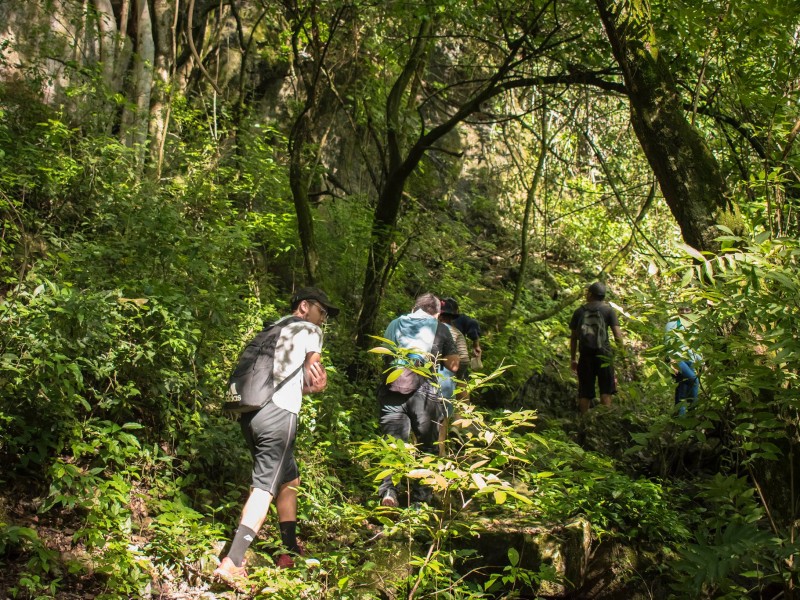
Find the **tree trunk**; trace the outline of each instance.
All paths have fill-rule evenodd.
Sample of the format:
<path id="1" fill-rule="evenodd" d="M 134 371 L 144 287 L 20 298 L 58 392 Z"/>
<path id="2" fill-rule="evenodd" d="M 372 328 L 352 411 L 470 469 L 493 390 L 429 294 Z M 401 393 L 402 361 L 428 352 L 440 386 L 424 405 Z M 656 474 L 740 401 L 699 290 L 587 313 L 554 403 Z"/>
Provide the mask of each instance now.
<path id="1" fill-rule="evenodd" d="M 123 89 L 124 82 L 130 70 L 134 51 L 134 43 L 131 37 L 127 33 L 131 9 L 130 0 L 123 0 L 121 4 L 119 26 L 119 34 L 116 40 L 115 62 L 113 78 L 113 89 L 116 93 Z"/>
<path id="2" fill-rule="evenodd" d="M 714 250 L 717 246 L 714 239 L 720 234 L 715 225 L 722 224 L 734 230 L 740 229 L 740 220 L 728 197 L 726 184 L 717 161 L 698 132 L 688 121 L 667 63 L 659 53 L 652 26 L 648 2 L 629 3 L 618 0 L 595 0 L 615 58 L 622 69 L 631 108 L 631 122 L 645 154 L 657 178 L 664 197 L 680 227 L 684 242 L 700 250 Z"/>
<path id="3" fill-rule="evenodd" d="M 394 84 L 388 96 L 386 110 L 388 127 L 387 138 L 388 174 L 378 198 L 371 230 L 371 242 L 365 275 L 360 311 L 357 326 L 357 346 L 361 349 L 366 349 L 370 342 L 369 336 L 374 333 L 378 312 L 388 277 L 395 230 L 403 193 L 408 178 L 418 164 L 429 144 L 421 139 L 403 157 L 403 149 L 400 113 L 403 97 L 415 73 L 426 56 L 430 39 L 431 19 L 423 19 L 416 36 L 415 44 L 402 72 Z"/>
<path id="4" fill-rule="evenodd" d="M 117 27 L 116 20 L 110 0 L 95 0 L 95 6 L 98 17 L 99 41 L 99 59 L 101 63 L 101 73 L 104 84 L 112 91 L 118 91 L 119 87 L 118 83 L 114 78 L 114 70 L 117 57 L 117 36 L 121 35 Z"/>
<path id="5" fill-rule="evenodd" d="M 313 98 L 308 98 L 306 107 L 298 117 L 293 126 L 289 141 L 290 160 L 289 171 L 289 181 L 296 213 L 298 229 L 307 281 L 309 285 L 315 285 L 319 258 L 316 246 L 314 232 L 314 222 L 309 200 L 310 172 L 303 155 L 306 145 L 310 140 L 310 124 L 309 103 L 313 104 Z"/>
<path id="6" fill-rule="evenodd" d="M 75 48 L 80 50 L 81 54 L 76 57 L 75 60 L 82 60 L 95 65 L 99 59 L 99 30 L 95 25 L 95 16 L 89 5 L 89 0 L 84 0 L 82 13 L 84 17 L 82 21 L 83 31 L 77 31 L 76 34 L 78 41 L 75 45 Z"/>
<path id="7" fill-rule="evenodd" d="M 152 66 L 154 62 L 155 50 L 151 18 L 147 0 L 136 0 L 136 17 L 138 33 L 134 64 L 133 83 L 133 108 L 128 108 L 123 116 L 123 141 L 129 146 L 135 146 L 139 148 L 139 154 L 142 165 L 146 154 L 146 147 L 152 84 Z"/>
<path id="8" fill-rule="evenodd" d="M 527 193 L 522 225 L 520 244 L 520 250 L 521 256 L 519 269 L 513 297 L 509 311 L 509 318 L 518 304 L 525 281 L 528 259 L 528 240 L 530 219 L 543 169 L 548 148 L 547 136 L 548 132 L 548 115 L 546 97 L 543 102 L 541 113 L 541 135 L 539 155 L 533 178 Z"/>
<path id="9" fill-rule="evenodd" d="M 126 45 L 124 41 L 127 37 L 124 26 L 118 27 L 111 0 L 95 0 L 94 4 L 97 15 L 98 29 L 98 59 L 101 65 L 101 75 L 103 83 L 107 89 L 109 94 L 116 94 L 122 87 L 122 74 L 126 70 L 130 52 L 125 52 L 125 48 L 130 49 L 130 42 Z M 106 103 L 101 107 L 100 126 L 105 133 L 110 134 L 115 123 L 116 112 L 112 103 Z M 124 68 L 119 64 L 125 62 Z"/>
<path id="10" fill-rule="evenodd" d="M 147 143 L 148 125 L 153 79 L 152 69 L 155 61 L 155 46 L 151 15 L 147 0 L 137 0 L 139 30 L 137 56 L 138 60 L 136 65 L 135 78 L 136 83 L 135 90 L 137 123 L 135 129 L 134 143 L 143 147 Z"/>
<path id="11" fill-rule="evenodd" d="M 292 28 L 293 69 L 303 84 L 305 99 L 301 110 L 294 122 L 288 140 L 290 161 L 289 166 L 289 181 L 294 203 L 307 283 L 313 286 L 316 282 L 319 259 L 314 232 L 314 221 L 309 199 L 309 193 L 313 171 L 310 161 L 307 157 L 308 148 L 313 142 L 313 125 L 318 113 L 320 90 L 320 76 L 326 54 L 326 50 L 335 34 L 338 17 L 334 18 L 330 26 L 326 28 L 328 35 L 327 41 L 322 43 L 318 18 L 317 4 L 313 2 L 304 10 L 300 10 L 296 2 L 284 2 Z M 305 45 L 311 53 L 313 67 L 308 66 L 302 56 L 306 49 L 301 47 L 301 40 L 306 40 Z"/>
<path id="12" fill-rule="evenodd" d="M 152 94 L 152 102 L 150 108 L 150 125 L 151 163 L 156 178 L 160 177 L 165 142 L 168 129 L 171 104 L 171 72 L 174 67 L 176 42 L 175 38 L 176 20 L 180 0 L 173 11 L 170 0 L 153 0 L 153 6 L 155 25 L 155 58 L 153 66 L 153 79 L 155 84 Z"/>

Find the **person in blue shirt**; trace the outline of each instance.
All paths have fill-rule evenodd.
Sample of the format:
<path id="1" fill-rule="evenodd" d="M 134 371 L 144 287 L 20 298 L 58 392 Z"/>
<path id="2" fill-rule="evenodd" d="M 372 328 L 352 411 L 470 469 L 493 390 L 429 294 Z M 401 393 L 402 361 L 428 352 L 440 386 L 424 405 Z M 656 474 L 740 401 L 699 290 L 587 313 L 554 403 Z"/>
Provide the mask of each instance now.
<path id="1" fill-rule="evenodd" d="M 687 327 L 690 323 L 687 318 L 681 319 L 681 315 L 688 315 L 691 311 L 691 307 L 684 306 L 679 309 L 679 315 L 667 323 L 665 329 L 665 344 L 667 348 L 667 358 L 676 381 L 676 386 L 674 400 L 680 415 L 685 415 L 687 407 L 691 408 L 696 402 L 699 394 L 699 379 L 697 372 L 701 356 L 688 345 L 686 337 L 688 332 Z"/>

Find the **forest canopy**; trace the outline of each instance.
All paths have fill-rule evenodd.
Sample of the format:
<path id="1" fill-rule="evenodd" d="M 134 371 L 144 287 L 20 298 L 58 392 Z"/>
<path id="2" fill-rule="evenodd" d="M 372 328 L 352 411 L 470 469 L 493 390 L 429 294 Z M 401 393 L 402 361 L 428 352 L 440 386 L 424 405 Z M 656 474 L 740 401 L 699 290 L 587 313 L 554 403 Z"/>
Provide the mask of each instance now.
<path id="1" fill-rule="evenodd" d="M 405 1 L 271 0 L 8 0 L 0 4 L 0 329 L 0 552 L 0 591 L 13 598 L 233 597 L 209 578 L 248 493 L 250 458 L 237 424 L 222 410 L 227 379 L 243 347 L 265 324 L 291 312 L 290 296 L 303 286 L 318 286 L 343 310 L 323 328 L 327 389 L 304 398 L 297 441 L 300 536 L 321 567 L 277 570 L 273 557 L 281 542 L 271 514 L 250 554 L 252 588 L 284 598 L 797 598 L 798 436 L 800 133 L 800 1 L 582 0 Z M 480 322 L 483 365 L 464 381 L 441 457 L 380 433 L 374 389 L 386 374 L 374 352 L 387 325 L 425 292 L 456 299 L 461 311 Z M 625 337 L 614 358 L 618 390 L 612 402 L 579 414 L 577 381 L 570 368 L 570 320 L 592 282 L 603 281 Z M 671 357 L 676 339 L 698 353 L 699 394 L 689 411 L 675 405 Z M 387 511 L 375 493 L 386 476 L 431 485 L 434 502 Z M 686 329 L 665 338 L 665 326 L 682 313 Z"/>

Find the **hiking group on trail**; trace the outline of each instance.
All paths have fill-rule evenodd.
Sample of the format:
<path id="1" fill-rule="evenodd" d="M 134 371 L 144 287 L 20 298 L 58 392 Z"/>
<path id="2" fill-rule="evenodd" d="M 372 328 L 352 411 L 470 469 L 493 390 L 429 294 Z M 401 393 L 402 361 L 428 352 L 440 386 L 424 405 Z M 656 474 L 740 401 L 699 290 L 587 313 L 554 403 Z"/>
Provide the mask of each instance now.
<path id="1" fill-rule="evenodd" d="M 303 394 L 323 392 L 327 384 L 327 372 L 321 362 L 323 335 L 321 327 L 329 317 L 335 317 L 339 312 L 321 289 L 306 286 L 291 298 L 291 314 L 267 325 L 242 351 L 228 383 L 226 409 L 239 417 L 241 429 L 253 461 L 250 493 L 226 554 L 213 574 L 213 578 L 241 590 L 246 581 L 245 554 L 257 536 L 272 503 L 276 506 L 283 551 L 274 561 L 278 568 L 294 567 L 294 557 L 304 555 L 297 538 L 297 493 L 300 483 L 298 467 L 293 454 L 298 420 Z M 454 394 L 457 378 L 467 376 L 470 357 L 463 334 L 448 322 L 459 316 L 456 300 L 442 301 L 432 293 L 418 296 L 411 312 L 392 321 L 383 336 L 405 353 L 400 361 L 396 357 L 387 359 L 387 365 L 402 369 L 399 376 L 390 381 L 382 380 L 378 388 L 379 424 L 382 434 L 407 441 L 412 433 L 423 451 L 435 453 L 447 414 L 445 400 Z M 389 477 L 381 483 L 379 491 L 382 506 L 393 508 L 399 505 L 398 491 Z M 473 342 L 472 358 L 480 358 L 480 329 L 475 319 L 463 318 L 462 323 Z M 430 491 L 419 485 L 415 501 L 431 502 Z M 420 374 L 433 365 L 435 376 L 431 379 Z M 443 306 L 447 315 L 440 320 Z"/>
<path id="2" fill-rule="evenodd" d="M 320 393 L 327 387 L 327 372 L 321 361 L 324 322 L 340 313 L 322 290 L 311 286 L 298 290 L 290 300 L 291 314 L 267 325 L 242 351 L 228 383 L 226 409 L 239 416 L 242 434 L 253 459 L 251 489 L 226 554 L 214 572 L 214 578 L 238 589 L 247 578 L 244 555 L 257 536 L 273 501 L 276 507 L 283 551 L 274 560 L 278 568 L 292 567 L 303 550 L 297 539 L 297 497 L 300 478 L 293 452 L 303 394 Z M 453 409 L 452 399 L 468 400 L 465 386 L 471 369 L 482 369 L 481 329 L 477 321 L 460 312 L 457 300 L 424 293 L 416 298 L 411 311 L 390 321 L 383 334 L 384 373 L 377 387 L 378 423 L 381 434 L 407 443 L 413 433 L 418 449 L 428 454 L 442 454 Z M 589 410 L 599 388 L 600 403 L 609 407 L 617 390 L 609 328 L 614 337 L 616 352 L 623 352 L 623 336 L 615 308 L 605 301 L 606 286 L 597 281 L 586 288 L 585 303 L 575 310 L 570 321 L 570 365 L 578 380 L 577 402 L 581 416 Z M 678 335 L 679 343 L 668 346 L 678 386 L 675 399 L 682 407 L 697 400 L 697 376 L 693 366 L 700 357 L 682 342 L 685 325 L 678 318 L 667 325 L 667 336 Z M 391 476 L 384 477 L 377 490 L 379 506 L 391 509 L 399 507 L 403 498 Z M 432 502 L 432 490 L 414 481 L 406 499 L 408 504 Z"/>

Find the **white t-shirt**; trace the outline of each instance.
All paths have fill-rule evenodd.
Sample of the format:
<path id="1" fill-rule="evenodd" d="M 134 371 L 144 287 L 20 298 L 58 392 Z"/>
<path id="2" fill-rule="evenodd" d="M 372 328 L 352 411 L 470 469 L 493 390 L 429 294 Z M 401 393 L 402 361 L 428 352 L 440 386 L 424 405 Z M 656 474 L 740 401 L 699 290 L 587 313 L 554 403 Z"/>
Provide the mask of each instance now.
<path id="1" fill-rule="evenodd" d="M 302 401 L 302 390 L 304 382 L 304 372 L 302 368 L 295 374 L 296 369 L 304 364 L 307 354 L 312 352 L 321 353 L 322 347 L 322 329 L 309 321 L 299 321 L 283 326 L 276 345 L 273 369 L 273 377 L 276 386 L 293 373 L 292 379 L 284 384 L 279 390 L 273 394 L 273 401 L 275 405 L 295 414 L 299 413 Z M 283 317 L 278 323 L 282 322 L 289 317 Z"/>

